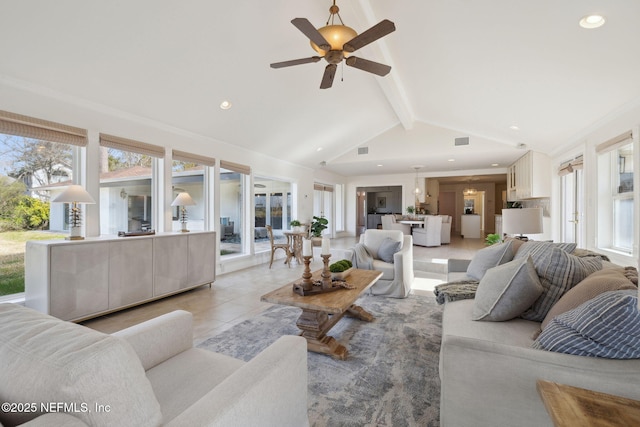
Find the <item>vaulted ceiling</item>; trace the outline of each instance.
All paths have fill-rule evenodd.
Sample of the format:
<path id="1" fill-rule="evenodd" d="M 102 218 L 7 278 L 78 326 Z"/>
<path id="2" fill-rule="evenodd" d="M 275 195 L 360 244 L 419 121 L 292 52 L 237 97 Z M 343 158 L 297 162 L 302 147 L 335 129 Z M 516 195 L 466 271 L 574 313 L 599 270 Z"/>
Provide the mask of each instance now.
<path id="1" fill-rule="evenodd" d="M 314 55 L 307 38 L 289 22 L 296 17 L 305 17 L 316 27 L 324 26 L 329 15 L 330 0 L 217 1 L 205 0 L 170 1 L 166 0 L 25 0 L 3 1 L 0 13 L 0 85 L 19 86 L 70 102 L 103 108 L 134 119 L 156 122 L 316 169 L 322 168 L 345 176 L 386 173 L 410 173 L 417 164 L 430 172 L 491 169 L 493 163 L 503 168 L 523 154 L 522 147 L 549 153 L 575 141 L 600 122 L 640 103 L 640 0 L 543 0 L 533 1 L 511 0 L 337 0 L 343 21 L 360 33 L 385 18 L 395 22 L 396 31 L 360 50 L 358 56 L 393 66 L 390 74 L 382 78 L 351 67 L 339 66 L 332 89 L 319 89 L 325 61 L 275 70 L 270 63 Z M 603 14 L 608 22 L 601 28 L 586 31 L 577 24 L 581 17 L 593 13 Z M 469 146 L 454 146 L 454 138 L 469 137 Z M 228 99 L 233 107 L 223 111 L 218 105 Z M 360 147 L 368 148 L 368 154 L 357 155 Z"/>

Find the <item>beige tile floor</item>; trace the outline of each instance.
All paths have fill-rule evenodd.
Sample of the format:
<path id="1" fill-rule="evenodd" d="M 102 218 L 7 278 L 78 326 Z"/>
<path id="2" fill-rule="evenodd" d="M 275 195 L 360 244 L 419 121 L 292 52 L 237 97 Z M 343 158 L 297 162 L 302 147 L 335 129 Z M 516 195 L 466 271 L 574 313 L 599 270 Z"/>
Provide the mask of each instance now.
<path id="1" fill-rule="evenodd" d="M 303 267 L 295 264 L 290 268 L 279 260 L 274 262 L 272 269 L 265 264 L 235 272 L 218 275 L 215 282 L 210 286 L 205 286 L 177 295 L 83 322 L 85 326 L 107 333 L 111 333 L 171 311 L 181 308 L 194 314 L 194 344 L 196 345 L 208 338 L 260 313 L 271 305 L 260 301 L 260 296 L 285 284 L 301 277 Z M 483 239 L 464 239 L 459 236 L 452 236 L 451 244 L 432 248 L 414 246 L 414 254 L 416 277 L 413 288 L 414 293 L 430 293 L 434 285 L 440 283 L 445 279 L 444 266 L 448 258 L 471 258 L 476 251 L 484 246 Z M 332 239 L 331 247 L 335 249 L 351 247 L 355 242 L 355 238 Z M 322 262 L 317 256 L 311 266 L 312 270 L 321 268 Z"/>

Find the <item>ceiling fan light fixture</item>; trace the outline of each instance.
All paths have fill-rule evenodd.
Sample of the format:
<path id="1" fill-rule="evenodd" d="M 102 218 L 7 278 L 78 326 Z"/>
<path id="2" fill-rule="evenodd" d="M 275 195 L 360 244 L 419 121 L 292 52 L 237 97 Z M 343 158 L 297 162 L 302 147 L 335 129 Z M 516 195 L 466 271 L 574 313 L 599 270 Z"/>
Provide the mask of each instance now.
<path id="1" fill-rule="evenodd" d="M 349 27 L 344 25 L 327 25 L 327 26 L 319 28 L 318 31 L 330 45 L 332 50 L 341 51 L 343 48 L 344 44 L 351 40 L 358 35 L 356 31 Z M 322 56 L 326 55 L 327 51 L 322 49 L 317 45 L 311 41 L 310 42 L 311 47 Z M 344 58 L 348 57 L 349 53 L 347 52 L 343 52 Z"/>

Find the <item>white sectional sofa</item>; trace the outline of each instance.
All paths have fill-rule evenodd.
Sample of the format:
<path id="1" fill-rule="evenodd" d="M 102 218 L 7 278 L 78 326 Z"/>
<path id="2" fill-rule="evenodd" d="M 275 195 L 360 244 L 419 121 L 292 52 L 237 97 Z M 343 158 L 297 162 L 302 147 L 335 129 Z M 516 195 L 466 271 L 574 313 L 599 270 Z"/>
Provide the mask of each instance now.
<path id="1" fill-rule="evenodd" d="M 175 311 L 110 335 L 52 317 L 19 305 L 6 303 L 0 306 L 0 402 L 16 404 L 15 411 L 0 411 L 0 425 L 55 426 L 249 426 L 305 426 L 309 424 L 307 413 L 307 359 L 306 340 L 297 336 L 283 336 L 248 362 L 193 347 L 192 315 L 185 311 Z"/>
<path id="2" fill-rule="evenodd" d="M 589 273 L 564 294 L 547 313 L 542 322 L 521 318 L 531 311 L 505 321 L 472 320 L 478 317 L 477 300 L 482 301 L 480 294 L 481 288 L 491 282 L 495 275 L 488 272 L 495 271 L 485 260 L 484 264 L 478 261 L 473 266 L 466 260 L 449 260 L 450 281 L 465 279 L 459 293 L 448 299 L 444 307 L 440 365 L 441 392 L 440 421 L 443 427 L 488 427 L 503 426 L 536 427 L 553 425 L 536 388 L 536 382 L 540 379 L 640 400 L 640 337 L 637 326 L 640 319 L 637 309 L 637 271 L 626 269 L 604 262 L 605 267 L 619 270 L 615 274 L 603 269 Z M 575 353 L 539 349 L 533 344 L 543 325 L 545 333 L 552 323 L 558 329 L 571 324 L 571 318 L 580 323 L 579 310 L 604 295 L 621 295 L 633 302 L 626 307 L 631 316 L 635 316 L 634 325 L 630 350 L 635 358 L 621 359 L 576 355 L 586 347 L 583 342 L 571 348 Z M 477 276 L 482 269 L 486 269 L 473 300 L 467 294 L 470 276 Z M 558 269 L 556 258 L 548 258 L 547 270 Z M 604 311 L 598 313 L 598 322 L 607 318 Z M 593 264 L 594 256 L 587 260 L 571 262 Z M 560 274 L 564 279 L 578 269 Z M 607 331 L 610 336 L 615 336 L 614 343 L 619 343 L 623 340 Z M 565 312 L 557 308 L 568 309 L 573 303 L 576 308 Z M 551 252 L 547 249 L 537 253 L 542 256 Z M 560 313 L 571 314 L 559 321 Z M 611 289 L 615 286 L 616 290 L 601 292 L 605 287 Z M 562 254 L 559 250 L 553 249 L 553 255 Z M 585 340 L 588 345 L 601 342 Z M 537 267 L 528 277 L 538 274 Z M 508 292 L 504 291 L 499 298 L 506 297 Z M 585 324 L 596 324 L 590 318 Z M 611 278 L 622 275 L 621 280 Z M 508 263 L 508 256 L 501 262 Z M 610 329 L 618 329 L 617 324 Z M 532 307 L 538 303 L 540 296 Z"/>

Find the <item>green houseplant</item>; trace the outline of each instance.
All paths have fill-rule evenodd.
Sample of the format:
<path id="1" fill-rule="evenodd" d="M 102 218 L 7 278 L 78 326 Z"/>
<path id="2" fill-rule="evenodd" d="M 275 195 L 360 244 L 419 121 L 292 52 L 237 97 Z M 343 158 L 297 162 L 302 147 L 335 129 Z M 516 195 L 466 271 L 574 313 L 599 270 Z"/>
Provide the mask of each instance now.
<path id="1" fill-rule="evenodd" d="M 320 246 L 322 239 L 322 232 L 327 228 L 328 220 L 323 217 L 313 216 L 311 223 L 310 229 L 312 244 L 315 246 Z"/>
<path id="2" fill-rule="evenodd" d="M 493 245 L 499 243 L 501 243 L 502 239 L 501 239 L 500 235 L 496 234 L 487 234 L 486 238 L 485 239 L 485 244 L 488 246 Z"/>
<path id="3" fill-rule="evenodd" d="M 299 220 L 298 220 L 295 219 L 290 222 L 290 227 L 293 232 L 299 232 L 304 231 L 304 228 Z"/>
<path id="4" fill-rule="evenodd" d="M 415 212 L 415 207 L 413 206 L 408 206 L 406 209 L 407 213 L 411 215 L 413 215 Z"/>

